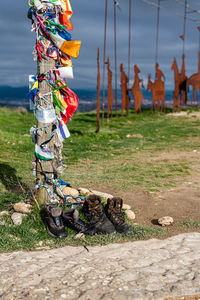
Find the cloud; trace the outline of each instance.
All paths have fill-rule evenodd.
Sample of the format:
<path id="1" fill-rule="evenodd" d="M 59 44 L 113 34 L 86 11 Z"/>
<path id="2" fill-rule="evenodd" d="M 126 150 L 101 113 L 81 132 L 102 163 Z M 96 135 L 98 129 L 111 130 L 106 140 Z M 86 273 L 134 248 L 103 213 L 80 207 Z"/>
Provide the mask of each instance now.
<path id="1" fill-rule="evenodd" d="M 35 33 L 31 32 L 31 22 L 27 17 L 28 4 L 21 0 L 8 0 L 1 3 L 0 18 L 0 31 L 1 37 L 0 60 L 1 69 L 0 80 L 0 85 L 24 86 L 28 86 L 28 75 L 36 72 L 36 64 L 33 60 L 32 55 L 33 48 L 35 41 Z M 71 19 L 75 29 L 72 33 L 72 38 L 82 40 L 82 45 L 79 58 L 73 60 L 75 79 L 69 82 L 70 88 L 75 88 L 96 89 L 96 64 L 97 48 L 100 48 L 101 71 L 102 73 L 104 27 L 104 1 L 100 0 L 77 0 L 71 2 L 74 13 Z M 131 78 L 133 78 L 133 64 L 138 64 L 141 70 L 141 76 L 146 80 L 148 72 L 154 74 L 155 54 L 156 25 L 157 9 L 136 0 L 132 4 L 133 11 L 131 50 Z M 179 37 L 183 32 L 183 18 L 177 17 L 176 12 L 183 14 L 183 7 L 178 5 L 173 0 L 169 0 L 162 3 L 163 8 L 160 13 L 159 44 L 159 59 L 160 67 L 165 73 L 167 80 L 166 84 L 168 88 L 173 88 L 173 74 L 170 68 L 175 55 L 179 66 L 181 65 L 182 46 L 182 42 Z M 118 64 L 118 82 L 120 77 L 119 65 L 122 61 L 127 72 L 128 50 L 128 0 L 119 0 L 121 11 L 117 10 L 117 42 Z M 187 21 L 185 45 L 186 55 L 186 69 L 189 75 L 197 71 L 198 59 L 198 48 L 199 34 L 194 23 Z M 111 65 L 111 69 L 114 70 L 113 27 L 113 1 L 108 1 L 108 20 L 107 43 L 107 54 L 110 58 Z M 200 4 L 192 0 L 190 5 L 197 9 L 200 9 Z"/>

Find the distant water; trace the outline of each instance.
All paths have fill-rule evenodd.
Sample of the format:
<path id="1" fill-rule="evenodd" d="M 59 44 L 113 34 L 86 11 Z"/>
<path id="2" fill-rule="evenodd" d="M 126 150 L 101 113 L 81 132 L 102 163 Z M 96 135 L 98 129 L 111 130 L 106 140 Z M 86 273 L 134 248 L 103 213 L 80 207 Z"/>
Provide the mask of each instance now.
<path id="1" fill-rule="evenodd" d="M 96 91 L 77 91 L 79 90 L 75 91 L 80 100 L 78 109 L 80 112 L 84 112 L 94 110 L 96 109 L 96 100 L 97 94 L 96 96 Z M 152 98 L 151 93 L 147 93 L 146 90 L 142 90 L 143 94 L 143 98 L 142 107 L 150 107 L 151 105 Z M 166 98 L 165 100 L 166 106 L 171 106 L 173 103 L 173 91 L 167 91 L 166 94 Z M 121 92 L 119 89 L 117 94 L 118 102 L 118 109 L 120 109 L 121 105 Z M 130 105 L 130 109 L 133 109 L 134 107 L 134 102 L 132 97 L 132 93 L 130 93 L 131 100 Z M 102 99 L 102 91 L 100 95 L 101 101 Z M 105 99 L 107 99 L 107 93 L 105 93 Z M 115 104 L 113 102 L 113 110 Z"/>
<path id="2" fill-rule="evenodd" d="M 12 87 L 0 86 L 0 106 L 4 106 L 11 107 L 21 106 L 27 108 L 29 111 L 28 89 L 27 87 L 13 88 Z M 81 112 L 88 112 L 96 109 L 96 90 L 74 90 L 74 91 L 77 95 L 79 98 L 79 102 L 78 111 Z M 146 90 L 142 90 L 143 94 L 143 101 L 142 105 L 143 107 L 147 107 L 151 105 L 151 93 L 147 93 Z M 167 92 L 166 90 L 166 96 L 165 103 L 166 101 L 166 106 L 171 106 L 173 102 L 173 91 L 168 90 Z M 118 99 L 118 103 L 120 104 L 121 101 L 121 92 L 119 89 L 117 95 Z M 131 93 L 131 98 L 130 109 L 134 108 L 134 104 L 133 102 L 132 95 Z M 191 99 L 191 95 L 189 95 L 188 99 Z M 120 109 L 120 105 L 119 105 L 118 104 L 118 109 Z M 102 98 L 102 91 L 101 93 L 101 100 Z M 107 96 L 105 92 L 105 99 L 106 97 Z M 190 105 L 190 100 L 189 103 Z M 106 109 L 106 104 L 105 107 Z"/>

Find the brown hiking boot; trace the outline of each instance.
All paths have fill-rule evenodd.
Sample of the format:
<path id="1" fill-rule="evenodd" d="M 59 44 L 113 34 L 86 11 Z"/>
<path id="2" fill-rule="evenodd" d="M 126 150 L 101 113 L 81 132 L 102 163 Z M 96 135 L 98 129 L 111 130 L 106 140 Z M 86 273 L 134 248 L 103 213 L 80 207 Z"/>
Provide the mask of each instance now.
<path id="1" fill-rule="evenodd" d="M 105 212 L 107 216 L 114 226 L 117 232 L 122 234 L 126 234 L 131 231 L 132 231 L 131 227 L 127 224 L 125 222 L 124 216 L 122 212 L 122 210 L 123 200 L 119 197 L 115 197 L 107 200 L 107 203 L 105 208 Z"/>
<path id="2" fill-rule="evenodd" d="M 113 225 L 108 219 L 105 214 L 101 201 L 101 199 L 99 196 L 95 195 L 89 195 L 86 199 L 83 206 L 83 211 L 84 213 L 88 218 L 92 226 L 93 224 L 96 230 L 96 233 L 101 233 L 110 234 L 115 233 L 115 229 Z"/>
<path id="3" fill-rule="evenodd" d="M 91 236 L 95 234 L 96 232 L 95 227 L 91 225 L 86 223 L 82 220 L 79 218 L 79 214 L 77 209 L 71 209 L 63 211 L 62 217 L 65 224 L 70 228 L 78 232 L 81 232 L 85 234 L 91 235 Z"/>
<path id="4" fill-rule="evenodd" d="M 46 206 L 44 210 L 42 218 L 46 226 L 46 229 L 49 235 L 53 236 L 51 237 L 61 238 L 65 238 L 67 237 L 67 233 L 65 230 L 62 219 L 62 208 L 60 207 L 55 206 L 51 205 L 46 205 Z"/>

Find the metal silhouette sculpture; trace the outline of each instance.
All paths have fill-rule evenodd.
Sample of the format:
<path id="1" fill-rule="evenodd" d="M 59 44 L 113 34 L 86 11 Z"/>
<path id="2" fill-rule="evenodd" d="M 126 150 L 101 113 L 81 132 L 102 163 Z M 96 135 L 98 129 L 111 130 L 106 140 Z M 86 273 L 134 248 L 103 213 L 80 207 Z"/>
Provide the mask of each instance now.
<path id="1" fill-rule="evenodd" d="M 124 71 L 122 62 L 120 65 L 121 78 L 120 80 L 121 94 L 122 98 L 121 109 L 121 114 L 122 118 L 124 114 L 124 109 L 126 109 L 126 114 L 128 115 L 130 100 L 129 100 L 128 83 L 128 78 Z"/>
<path id="2" fill-rule="evenodd" d="M 156 78 L 155 82 L 152 82 L 151 80 L 151 76 L 149 73 L 148 78 L 147 91 L 148 93 L 151 89 L 152 95 L 152 106 L 151 108 L 155 111 L 156 111 L 156 107 L 159 111 L 161 107 L 161 112 L 164 111 L 165 111 L 165 89 L 164 82 L 162 79 L 162 77 L 165 81 L 165 77 L 163 73 L 159 68 L 159 64 L 157 62 L 155 66 L 156 70 Z M 161 102 L 161 106 L 160 104 Z"/>
<path id="3" fill-rule="evenodd" d="M 198 92 L 200 89 L 200 51 L 198 54 L 199 59 L 198 68 L 198 73 L 196 73 L 190 76 L 187 81 L 187 88 L 188 88 L 190 84 L 192 87 L 192 99 L 191 104 L 195 104 L 195 102 L 198 103 Z"/>
<path id="4" fill-rule="evenodd" d="M 175 57 L 172 65 L 170 69 L 174 71 L 174 84 L 173 101 L 173 111 L 179 111 L 180 109 L 180 74 L 179 72 L 177 62 Z"/>
<path id="5" fill-rule="evenodd" d="M 143 112 L 141 110 L 141 106 L 143 99 L 143 95 L 140 86 L 140 84 L 141 82 L 143 87 L 143 80 L 139 78 L 139 75 L 137 75 L 141 72 L 137 65 L 135 63 L 134 67 L 134 71 L 135 75 L 134 80 L 132 87 L 132 92 L 134 100 L 134 104 L 135 112 L 136 114 L 139 110 L 139 112 Z"/>
<path id="6" fill-rule="evenodd" d="M 112 119 L 113 115 L 112 110 L 114 97 L 112 83 L 112 72 L 110 68 L 110 61 L 108 56 L 107 60 L 107 64 L 108 78 L 108 88 L 107 105 L 107 118 L 109 121 L 110 115 Z"/>
<path id="7" fill-rule="evenodd" d="M 156 90 L 155 83 L 151 81 L 151 74 L 148 74 L 147 92 L 151 91 L 152 95 L 152 101 L 151 110 L 156 111 L 156 109 L 160 110 L 160 97 L 156 97 Z"/>
<path id="8" fill-rule="evenodd" d="M 170 69 L 174 71 L 174 83 L 173 102 L 173 110 L 175 110 L 179 111 L 180 109 L 181 101 L 183 105 L 187 103 L 187 86 L 186 81 L 187 83 L 187 78 L 185 74 L 185 57 L 183 53 L 182 58 L 182 64 L 181 73 L 179 73 L 178 65 L 175 57 L 172 65 Z"/>
<path id="9" fill-rule="evenodd" d="M 182 58 L 182 65 L 180 77 L 180 96 L 182 104 L 185 105 L 187 104 L 187 78 L 185 70 L 185 56 L 183 53 Z"/>

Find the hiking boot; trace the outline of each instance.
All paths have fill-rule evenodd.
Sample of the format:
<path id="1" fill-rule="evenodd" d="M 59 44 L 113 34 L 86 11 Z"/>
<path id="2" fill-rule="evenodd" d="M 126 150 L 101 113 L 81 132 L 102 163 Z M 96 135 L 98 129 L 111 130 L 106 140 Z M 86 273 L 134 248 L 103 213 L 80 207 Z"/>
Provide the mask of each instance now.
<path id="1" fill-rule="evenodd" d="M 107 216 L 114 226 L 117 232 L 122 234 L 126 234 L 131 231 L 132 231 L 131 227 L 127 224 L 125 222 L 124 216 L 122 212 L 122 210 L 123 200 L 119 197 L 115 197 L 107 200 L 107 203 L 105 208 L 105 212 Z"/>
<path id="2" fill-rule="evenodd" d="M 56 238 L 65 238 L 67 237 L 67 233 L 65 230 L 62 219 L 62 208 L 60 207 L 55 206 L 51 205 L 47 205 L 44 210 L 43 219 L 44 222 L 46 226 L 46 229 L 49 235 Z"/>
<path id="3" fill-rule="evenodd" d="M 84 213 L 88 218 L 92 226 L 93 224 L 96 230 L 96 233 L 100 233 L 109 234 L 115 233 L 115 229 L 113 225 L 108 219 L 105 214 L 101 201 L 101 199 L 99 196 L 92 194 L 94 195 L 89 195 L 86 199 L 83 206 L 83 211 Z"/>
<path id="4" fill-rule="evenodd" d="M 81 232 L 85 234 L 91 235 L 91 236 L 95 234 L 96 232 L 94 226 L 89 225 L 91 224 L 86 224 L 84 221 L 79 218 L 79 214 L 77 209 L 71 209 L 64 211 L 62 215 L 63 220 L 64 224 L 68 226 L 70 228 L 78 232 Z"/>

